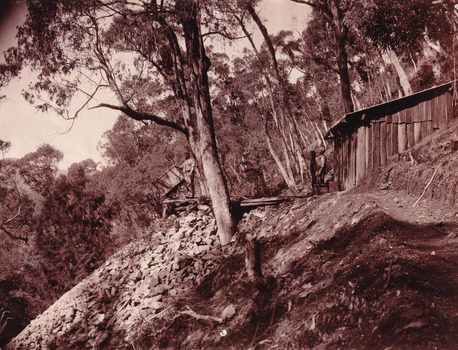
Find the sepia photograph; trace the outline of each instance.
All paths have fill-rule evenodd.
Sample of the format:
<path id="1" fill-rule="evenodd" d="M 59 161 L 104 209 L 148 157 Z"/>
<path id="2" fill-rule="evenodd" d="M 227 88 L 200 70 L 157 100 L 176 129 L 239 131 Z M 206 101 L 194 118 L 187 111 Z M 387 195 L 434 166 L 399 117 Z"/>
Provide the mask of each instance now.
<path id="1" fill-rule="evenodd" d="M 456 0 L 0 0 L 0 350 L 156 349 L 301 350 L 458 350 L 458 4 Z"/>

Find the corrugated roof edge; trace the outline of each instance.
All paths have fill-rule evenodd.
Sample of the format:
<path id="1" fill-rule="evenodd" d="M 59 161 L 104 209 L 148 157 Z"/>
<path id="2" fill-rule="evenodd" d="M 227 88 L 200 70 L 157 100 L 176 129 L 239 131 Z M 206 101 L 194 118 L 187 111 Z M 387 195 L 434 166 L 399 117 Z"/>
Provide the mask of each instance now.
<path id="1" fill-rule="evenodd" d="M 410 107 L 418 103 L 418 101 L 423 99 L 426 100 L 432 96 L 437 96 L 452 88 L 453 83 L 458 81 L 458 80 L 455 80 L 409 95 L 376 105 L 357 111 L 346 114 L 335 123 L 333 125 L 325 135 L 325 139 L 330 139 L 334 138 L 340 134 L 339 129 L 342 129 L 349 124 L 355 124 L 366 122 L 386 115 L 393 114 L 400 110 Z"/>

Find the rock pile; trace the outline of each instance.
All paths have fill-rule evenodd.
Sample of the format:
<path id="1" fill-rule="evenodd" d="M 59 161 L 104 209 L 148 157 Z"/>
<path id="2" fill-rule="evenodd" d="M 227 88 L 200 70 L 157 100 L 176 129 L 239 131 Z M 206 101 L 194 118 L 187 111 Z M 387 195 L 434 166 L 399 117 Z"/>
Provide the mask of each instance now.
<path id="1" fill-rule="evenodd" d="M 153 249 L 149 244 L 136 242 L 132 243 L 116 254 L 86 279 L 65 294 L 41 315 L 34 320 L 15 338 L 7 345 L 6 349 L 29 349 L 102 348 L 121 348 L 130 343 L 130 336 L 135 333 L 136 326 L 146 319 L 151 320 L 167 309 L 168 303 L 190 286 L 197 284 L 204 275 L 211 271 L 220 255 L 217 246 L 219 242 L 214 218 L 210 215 L 210 207 L 200 206 L 199 211 L 177 218 L 174 227 L 169 228 L 167 232 L 161 232 L 162 238 L 158 245 Z"/>

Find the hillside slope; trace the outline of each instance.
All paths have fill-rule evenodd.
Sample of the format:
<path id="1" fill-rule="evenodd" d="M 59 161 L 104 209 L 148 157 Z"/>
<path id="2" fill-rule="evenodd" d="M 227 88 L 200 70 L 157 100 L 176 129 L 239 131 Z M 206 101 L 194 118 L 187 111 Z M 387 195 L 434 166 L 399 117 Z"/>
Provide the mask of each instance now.
<path id="1" fill-rule="evenodd" d="M 179 218 L 171 217 L 165 223 L 161 241 L 134 242 L 108 260 L 103 266 L 65 295 L 34 321 L 5 348 L 10 349 L 61 349 L 89 348 L 112 349 L 308 349 L 457 349 L 458 345 L 458 211 L 457 203 L 458 120 L 446 130 L 430 136 L 387 168 L 375 173 L 362 185 L 349 191 L 296 200 L 276 207 L 258 208 L 244 215 L 233 243 L 223 249 L 217 246 L 214 223 L 205 206 Z M 245 272 L 245 237 L 249 234 L 260 242 L 263 278 L 250 283 Z"/>

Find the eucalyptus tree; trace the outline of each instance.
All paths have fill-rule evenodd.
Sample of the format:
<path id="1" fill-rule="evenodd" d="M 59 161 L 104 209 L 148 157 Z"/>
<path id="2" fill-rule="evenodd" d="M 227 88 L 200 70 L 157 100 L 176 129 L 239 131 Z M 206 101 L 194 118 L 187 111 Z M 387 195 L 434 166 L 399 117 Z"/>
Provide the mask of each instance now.
<path id="1" fill-rule="evenodd" d="M 222 245 L 229 241 L 235 229 L 229 206 L 229 196 L 218 158 L 209 89 L 208 72 L 210 65 L 203 39 L 203 22 L 208 23 L 213 19 L 203 9 L 207 4 L 202 0 L 177 1 L 131 0 L 82 0 L 78 1 L 50 0 L 44 1 L 28 0 L 29 15 L 18 33 L 17 64 L 30 66 L 38 72 L 38 79 L 24 95 L 41 110 L 53 110 L 65 118 L 76 118 L 84 108 L 106 108 L 121 112 L 133 119 L 171 128 L 185 135 L 196 160 L 199 170 L 203 173 L 211 200 Z M 167 98 L 173 107 L 164 111 L 163 102 Z"/>
<path id="2" fill-rule="evenodd" d="M 153 125 L 142 125 L 127 117 L 120 116 L 111 130 L 104 133 L 103 141 L 98 145 L 109 165 L 104 168 L 98 175 L 106 190 L 108 201 L 119 205 L 118 220 L 129 225 L 137 224 L 143 227 L 152 225 L 153 220 L 162 214 L 162 196 L 152 182 L 161 176 L 171 167 L 175 164 L 181 164 L 187 149 L 186 138 L 170 129 L 159 130 Z"/>
<path id="3" fill-rule="evenodd" d="M 456 40 L 456 32 L 457 12 L 454 7 L 456 2 L 452 0 L 441 0 L 432 2 L 428 0 L 411 0 L 407 1 L 395 0 L 389 2 L 378 0 L 372 1 L 360 0 L 360 4 L 349 16 L 349 22 L 353 23 L 353 30 L 358 31 L 363 36 L 374 46 L 380 49 L 389 56 L 398 74 L 400 82 L 405 92 L 411 92 L 410 82 L 400 63 L 413 66 L 411 70 L 416 72 L 417 80 L 428 80 L 433 84 L 435 79 L 431 79 L 430 70 L 424 68 L 434 66 L 437 78 L 443 82 L 453 79 L 453 63 L 455 54 L 453 45 Z M 420 87 L 425 83 L 419 83 Z"/>
<path id="4" fill-rule="evenodd" d="M 332 31 L 337 64 L 344 109 L 346 113 L 351 112 L 354 108 L 352 98 L 351 79 L 348 67 L 349 61 L 349 48 L 354 44 L 353 40 L 357 37 L 363 38 L 374 47 L 386 53 L 396 70 L 405 93 L 411 93 L 412 89 L 398 55 L 407 52 L 407 58 L 412 57 L 412 52 L 421 52 L 421 44 L 430 39 L 442 41 L 446 38 L 452 42 L 453 32 L 451 28 L 454 17 L 453 12 L 454 0 L 440 0 L 431 2 L 430 0 L 396 0 L 392 1 L 374 0 L 292 0 L 291 1 L 307 5 L 314 9 L 316 14 L 322 17 L 325 25 Z"/>
<path id="5" fill-rule="evenodd" d="M 344 19 L 344 15 L 355 6 L 355 1 L 341 0 L 291 0 L 291 1 L 304 4 L 310 6 L 321 15 L 332 30 L 334 36 L 335 54 L 337 62 L 342 98 L 342 102 L 346 113 L 352 112 L 354 109 L 351 92 L 350 78 L 348 68 L 348 57 L 346 47 L 346 42 L 348 35 L 348 27 Z"/>
<path id="6" fill-rule="evenodd" d="M 21 186 L 18 161 L 11 159 L 0 159 L 0 231 L 12 239 L 28 242 L 33 213 L 34 205 L 32 201 L 25 191 Z M 4 145 L 0 139 L 0 151 Z"/>
<path id="7" fill-rule="evenodd" d="M 226 21 L 243 34 L 248 41 L 253 53 L 254 59 L 252 65 L 257 68 L 252 72 L 262 80 L 260 88 L 252 91 L 262 99 L 265 108 L 261 108 L 261 124 L 269 151 L 276 164 L 278 169 L 291 192 L 296 195 L 298 191 L 298 177 L 304 183 L 306 171 L 305 158 L 302 151 L 308 146 L 301 133 L 298 120 L 293 114 L 288 93 L 288 77 L 280 61 L 270 33 L 267 28 L 264 21 L 259 14 L 260 0 L 233 0 L 229 1 L 215 1 L 215 6 L 225 14 Z M 263 41 L 261 46 L 257 44 L 249 27 L 253 22 L 261 34 Z M 274 138 L 278 138 L 280 142 L 280 148 L 274 146 Z M 245 59 L 253 60 L 249 53 L 245 53 Z M 274 131 L 269 135 L 269 130 Z"/>

